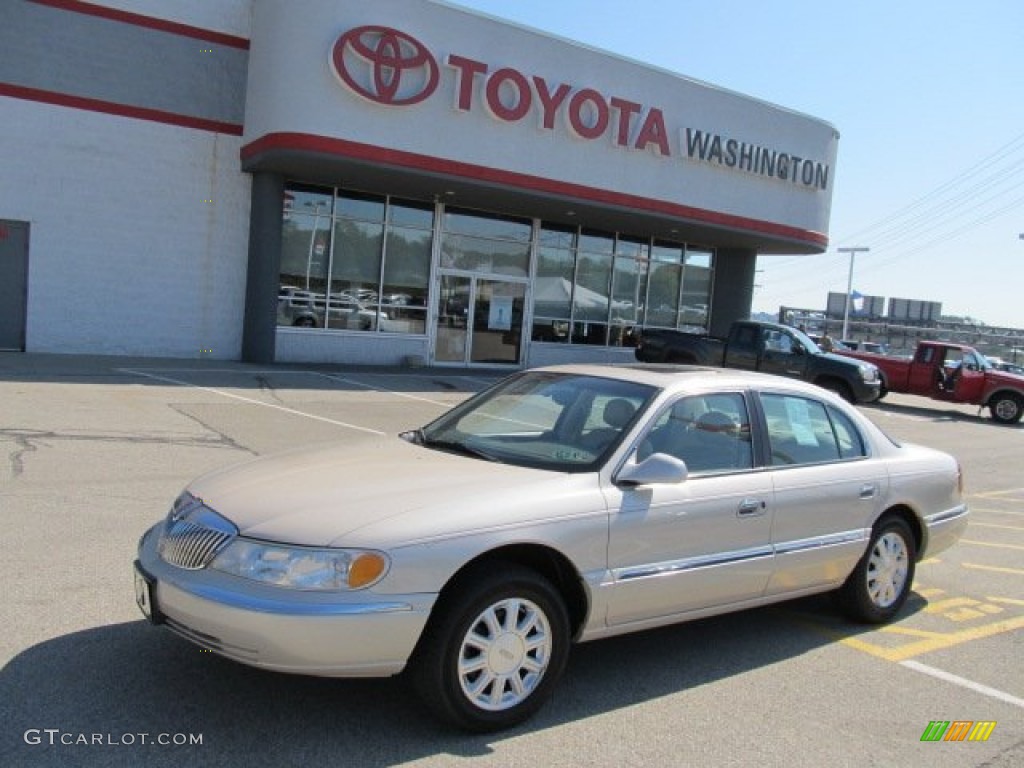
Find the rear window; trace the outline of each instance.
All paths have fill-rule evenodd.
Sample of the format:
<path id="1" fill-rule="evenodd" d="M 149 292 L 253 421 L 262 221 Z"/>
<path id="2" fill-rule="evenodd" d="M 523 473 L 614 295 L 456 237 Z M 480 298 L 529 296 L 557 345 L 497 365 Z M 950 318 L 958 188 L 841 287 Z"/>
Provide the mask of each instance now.
<path id="1" fill-rule="evenodd" d="M 860 458 L 866 455 L 865 442 L 857 427 L 847 416 L 836 409 L 819 401 L 794 395 L 762 394 L 761 400 L 767 422 L 770 447 L 770 464 L 777 466 L 795 464 L 812 464 Z"/>

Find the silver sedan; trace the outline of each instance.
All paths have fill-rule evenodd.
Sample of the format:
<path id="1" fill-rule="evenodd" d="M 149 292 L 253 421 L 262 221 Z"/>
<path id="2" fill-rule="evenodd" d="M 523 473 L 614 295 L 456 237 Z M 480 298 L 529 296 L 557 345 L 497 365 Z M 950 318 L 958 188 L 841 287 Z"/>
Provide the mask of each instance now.
<path id="1" fill-rule="evenodd" d="M 444 720 L 478 732 L 511 726 L 535 713 L 557 684 L 572 644 L 833 590 L 853 620 L 883 623 L 898 614 L 911 589 L 916 562 L 953 544 L 967 525 L 960 465 L 946 453 L 893 441 L 853 407 L 820 388 L 776 377 L 717 369 L 633 365 L 556 367 L 516 373 L 420 429 L 375 442 L 336 445 L 268 457 L 202 477 L 185 488 L 165 519 L 143 534 L 135 567 L 136 599 L 148 619 L 213 652 L 250 665 L 285 672 L 331 676 L 389 676 L 405 671 L 427 706 Z"/>

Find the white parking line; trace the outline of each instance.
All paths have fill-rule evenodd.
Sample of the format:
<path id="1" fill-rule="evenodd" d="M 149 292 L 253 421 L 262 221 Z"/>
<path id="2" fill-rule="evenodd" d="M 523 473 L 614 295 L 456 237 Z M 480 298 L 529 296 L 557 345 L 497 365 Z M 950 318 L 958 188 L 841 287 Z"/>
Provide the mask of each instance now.
<path id="1" fill-rule="evenodd" d="M 1024 708 L 1024 700 L 1010 694 L 927 665 L 911 660 L 899 662 L 902 666 L 959 686 L 969 689 L 986 696 L 1000 700 L 1018 707 Z"/>
<path id="2" fill-rule="evenodd" d="M 310 419 L 362 432 L 382 436 L 388 434 L 381 431 L 323 417 L 286 407 L 242 396 L 215 388 L 193 384 L 185 381 L 142 371 L 125 368 L 115 370 L 125 373 L 196 389 L 204 391 L 224 397 Z"/>
<path id="3" fill-rule="evenodd" d="M 370 390 L 447 408 L 453 407 L 451 403 L 432 399 L 372 385 L 342 376 L 325 373 L 321 371 L 297 369 L 259 370 L 207 368 L 179 368 L 116 369 L 118 370 L 159 379 L 158 373 L 191 373 L 200 372 L 206 374 L 214 373 L 256 376 L 275 375 L 305 375 L 321 377 Z M 492 384 L 493 380 L 465 375 L 458 375 L 457 378 L 485 385 Z M 409 374 L 403 373 L 402 376 L 413 378 L 438 378 L 422 374 Z M 393 374 L 381 373 L 366 373 L 365 376 L 387 376 Z M 204 388 L 199 385 L 187 384 L 199 388 Z"/>
<path id="4" fill-rule="evenodd" d="M 364 388 L 371 391 L 379 392 L 403 398 L 440 406 L 447 408 L 451 408 L 451 403 L 435 400 L 423 397 L 377 387 L 344 377 L 317 372 L 310 372 L 311 374 L 319 376 L 335 381 Z"/>

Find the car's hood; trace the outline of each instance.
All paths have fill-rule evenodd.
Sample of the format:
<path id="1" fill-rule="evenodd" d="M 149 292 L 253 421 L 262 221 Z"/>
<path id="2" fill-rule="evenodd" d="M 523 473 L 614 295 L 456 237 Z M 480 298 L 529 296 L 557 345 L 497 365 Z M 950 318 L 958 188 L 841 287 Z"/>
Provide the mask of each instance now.
<path id="1" fill-rule="evenodd" d="M 875 365 L 871 360 L 864 359 L 850 355 L 849 356 L 845 350 L 841 352 L 823 352 L 822 356 L 830 360 L 847 365 L 860 365 L 862 364 Z"/>
<path id="2" fill-rule="evenodd" d="M 985 372 L 989 381 L 1008 385 L 1018 389 L 1024 388 L 1024 375 L 993 369 L 988 369 Z"/>
<path id="3" fill-rule="evenodd" d="M 468 511 L 488 526 L 519 522 L 544 513 L 541 504 L 530 504 L 557 495 L 588 496 L 592 508 L 595 496 L 582 492 L 584 487 L 596 492 L 596 477 L 572 475 L 505 465 L 429 449 L 394 438 L 300 450 L 262 458 L 201 477 L 188 488 L 209 507 L 234 523 L 242 535 L 286 543 L 325 547 L 363 539 L 350 534 L 362 528 L 375 527 L 374 541 L 382 537 L 392 544 L 454 530 L 473 528 Z M 388 519 L 395 522 L 385 533 L 379 524 Z"/>

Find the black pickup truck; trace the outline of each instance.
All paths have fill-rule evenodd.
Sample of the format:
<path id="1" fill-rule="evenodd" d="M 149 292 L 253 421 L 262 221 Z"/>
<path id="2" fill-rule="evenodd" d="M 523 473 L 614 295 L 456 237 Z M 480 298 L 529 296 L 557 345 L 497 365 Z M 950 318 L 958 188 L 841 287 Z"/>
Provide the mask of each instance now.
<path id="1" fill-rule="evenodd" d="M 726 339 L 668 330 L 648 329 L 642 332 L 635 350 L 636 358 L 643 362 L 678 363 L 754 370 L 802 379 L 835 392 L 850 402 L 871 402 L 878 399 L 880 392 L 880 375 L 876 365 L 824 352 L 804 333 L 794 328 L 778 324 L 752 321 L 736 321 L 732 326 Z"/>

